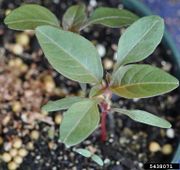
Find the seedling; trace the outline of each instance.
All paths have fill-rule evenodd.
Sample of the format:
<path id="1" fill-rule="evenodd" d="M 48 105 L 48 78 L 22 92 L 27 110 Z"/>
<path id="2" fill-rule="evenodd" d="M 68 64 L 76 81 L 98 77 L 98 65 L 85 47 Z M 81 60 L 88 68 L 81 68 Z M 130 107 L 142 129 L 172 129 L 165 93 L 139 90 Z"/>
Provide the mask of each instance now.
<path id="1" fill-rule="evenodd" d="M 115 112 L 123 114 L 138 122 L 163 128 L 170 128 L 171 124 L 167 121 L 143 110 L 128 110 L 121 108 L 112 108 L 111 103 L 112 93 L 128 99 L 139 98 L 146 98 L 164 94 L 178 87 L 179 81 L 174 77 L 160 69 L 146 64 L 136 64 L 149 56 L 155 49 L 162 39 L 164 31 L 164 24 L 163 19 L 158 16 L 148 16 L 140 19 L 135 15 L 128 11 L 123 9 L 116 9 L 104 7 L 97 8 L 88 18 L 84 5 L 76 5 L 69 8 L 65 13 L 62 20 L 62 28 L 57 18 L 47 9 L 38 5 L 23 5 L 10 13 L 5 19 L 5 23 L 9 28 L 17 30 L 35 30 L 35 34 L 46 57 L 55 70 L 69 79 L 79 82 L 86 91 L 85 84 L 90 84 L 92 87 L 89 93 L 88 97 L 68 97 L 55 101 L 50 101 L 42 108 L 48 112 L 62 110 L 66 110 L 63 115 L 63 119 L 60 128 L 60 140 L 68 147 L 78 144 L 88 137 L 99 125 L 101 116 L 101 131 L 102 129 L 101 140 L 106 141 L 106 117 L 109 112 Z M 118 28 L 124 26 L 129 26 L 119 39 L 117 54 L 117 62 L 112 74 L 103 75 L 103 69 L 100 57 L 96 49 L 92 43 L 77 33 L 89 26 L 94 24 L 99 24 L 114 28 Z M 80 149 L 75 151 L 90 158 L 97 160 L 97 155 L 93 155 L 87 150 Z M 102 165 L 101 161 L 98 162 Z"/>

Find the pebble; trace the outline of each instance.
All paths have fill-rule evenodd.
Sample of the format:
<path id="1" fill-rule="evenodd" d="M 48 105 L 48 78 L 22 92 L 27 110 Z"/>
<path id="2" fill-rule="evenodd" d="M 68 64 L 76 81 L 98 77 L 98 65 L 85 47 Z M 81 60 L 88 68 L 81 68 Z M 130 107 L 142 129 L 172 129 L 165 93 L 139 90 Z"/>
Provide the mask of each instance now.
<path id="1" fill-rule="evenodd" d="M 34 148 L 34 144 L 32 142 L 28 142 L 27 145 L 27 149 L 29 150 L 33 150 Z"/>
<path id="2" fill-rule="evenodd" d="M 19 149 L 22 145 L 22 140 L 20 138 L 16 138 L 13 142 L 13 147 Z"/>
<path id="3" fill-rule="evenodd" d="M 154 141 L 150 143 L 149 146 L 149 151 L 152 152 L 157 152 L 161 150 L 161 148 L 159 144 L 160 143 L 158 143 Z"/>
<path id="4" fill-rule="evenodd" d="M 22 109 L 21 103 L 19 101 L 15 101 L 14 103 L 13 101 L 12 108 L 13 112 L 15 112 L 16 113 L 21 111 Z"/>
<path id="5" fill-rule="evenodd" d="M 113 56 L 113 58 L 116 62 L 117 58 L 117 52 L 115 52 Z"/>
<path id="6" fill-rule="evenodd" d="M 16 43 L 22 46 L 27 46 L 28 45 L 30 40 L 28 35 L 25 33 L 21 33 L 17 35 L 16 38 Z"/>
<path id="7" fill-rule="evenodd" d="M 10 154 L 6 152 L 4 154 L 3 152 L 2 159 L 4 162 L 10 162 L 12 158 Z"/>
<path id="8" fill-rule="evenodd" d="M 8 163 L 8 169 L 11 170 L 15 170 L 19 167 L 18 166 L 13 160 L 12 162 Z"/>
<path id="9" fill-rule="evenodd" d="M 162 148 L 162 152 L 164 155 L 168 155 L 172 153 L 173 152 L 173 148 L 172 145 L 168 144 L 165 144 Z"/>
<path id="10" fill-rule="evenodd" d="M 89 5 L 93 7 L 96 7 L 97 5 L 97 1 L 95 0 L 90 0 Z"/>
<path id="11" fill-rule="evenodd" d="M 17 156 L 14 158 L 14 162 L 17 164 L 21 164 L 23 162 L 23 158 L 21 156 Z"/>
<path id="12" fill-rule="evenodd" d="M 62 120 L 62 115 L 60 114 L 56 114 L 55 119 L 56 120 L 54 120 L 57 125 L 61 124 Z"/>
<path id="13" fill-rule="evenodd" d="M 5 12 L 5 16 L 7 16 L 9 13 L 10 15 L 11 9 L 7 9 Z"/>
<path id="14" fill-rule="evenodd" d="M 4 149 L 5 151 L 9 151 L 12 147 L 12 143 L 10 142 L 5 142 L 4 145 Z"/>
<path id="15" fill-rule="evenodd" d="M 4 119 L 3 117 L 2 124 L 2 125 L 6 126 L 9 122 L 11 118 L 8 114 Z"/>
<path id="16" fill-rule="evenodd" d="M 49 149 L 55 150 L 57 147 L 57 145 L 53 142 L 49 142 L 48 145 Z"/>
<path id="17" fill-rule="evenodd" d="M 170 128 L 171 129 L 167 129 L 166 133 L 167 137 L 172 139 L 176 136 L 175 135 L 174 129 Z"/>
<path id="18" fill-rule="evenodd" d="M 18 151 L 17 149 L 13 148 L 9 151 L 9 152 L 12 157 L 15 157 L 17 155 Z"/>
<path id="19" fill-rule="evenodd" d="M 3 143 L 3 139 L 4 138 L 0 137 L 0 145 L 4 144 Z"/>
<path id="20" fill-rule="evenodd" d="M 18 155 L 22 157 L 23 157 L 27 156 L 28 152 L 26 149 L 22 148 L 20 150 L 19 148 Z"/>
<path id="21" fill-rule="evenodd" d="M 107 58 L 103 60 L 104 66 L 104 68 L 108 70 L 112 69 L 113 65 L 113 61 L 109 59 L 108 60 Z"/>
<path id="22" fill-rule="evenodd" d="M 33 130 L 30 135 L 31 139 L 33 140 L 37 140 L 39 137 L 39 132 L 37 130 Z"/>
<path id="23" fill-rule="evenodd" d="M 112 161 L 111 160 L 107 158 L 104 160 L 104 164 L 108 164 Z"/>
<path id="24" fill-rule="evenodd" d="M 106 53 L 106 50 L 104 46 L 100 44 L 96 44 L 98 45 L 96 47 L 98 52 L 100 56 L 100 57 L 104 57 Z"/>
<path id="25" fill-rule="evenodd" d="M 21 55 L 23 52 L 23 47 L 21 45 L 17 44 L 16 44 L 12 46 L 12 52 L 17 55 Z"/>
<path id="26" fill-rule="evenodd" d="M 125 127 L 123 131 L 124 135 L 130 137 L 133 135 L 133 131 L 132 133 L 131 129 Z"/>
<path id="27" fill-rule="evenodd" d="M 44 77 L 44 80 L 45 90 L 50 93 L 54 90 L 56 86 L 54 81 L 52 77 L 49 75 L 48 75 Z"/>
<path id="28" fill-rule="evenodd" d="M 122 143 L 122 145 L 126 143 L 127 143 L 127 138 L 123 137 L 121 137 L 119 141 L 121 145 Z"/>

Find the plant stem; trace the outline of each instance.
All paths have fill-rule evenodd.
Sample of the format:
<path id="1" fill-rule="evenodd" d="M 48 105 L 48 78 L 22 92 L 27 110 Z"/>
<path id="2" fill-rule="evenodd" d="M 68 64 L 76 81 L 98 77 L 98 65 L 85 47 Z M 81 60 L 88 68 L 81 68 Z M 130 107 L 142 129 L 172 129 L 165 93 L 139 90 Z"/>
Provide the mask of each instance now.
<path id="1" fill-rule="evenodd" d="M 108 111 L 103 111 L 101 117 L 102 115 L 101 120 L 101 141 L 104 142 L 106 141 L 107 133 L 106 126 L 107 112 Z"/>
<path id="2" fill-rule="evenodd" d="M 106 123 L 107 119 L 107 115 L 109 111 L 111 106 L 110 104 L 110 100 L 112 96 L 112 93 L 107 87 L 104 93 L 105 100 L 104 100 L 100 103 L 101 113 L 102 111 L 101 118 L 101 141 L 104 142 L 106 141 L 107 136 Z"/>

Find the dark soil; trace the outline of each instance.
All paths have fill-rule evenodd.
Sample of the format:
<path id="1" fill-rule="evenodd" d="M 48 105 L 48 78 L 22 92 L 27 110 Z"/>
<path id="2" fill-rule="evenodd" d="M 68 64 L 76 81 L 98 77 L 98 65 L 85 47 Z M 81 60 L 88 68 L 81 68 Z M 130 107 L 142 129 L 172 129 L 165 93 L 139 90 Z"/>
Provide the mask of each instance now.
<path id="1" fill-rule="evenodd" d="M 67 95 L 80 95 L 82 91 L 77 83 L 67 79 L 55 72 L 44 57 L 35 38 L 33 33 L 29 32 L 24 33 L 31 41 L 23 46 L 18 40 L 17 36 L 22 35 L 21 33 L 7 29 L 3 24 L 0 24 L 0 121 L 0 151 L 1 155 L 12 150 L 14 141 L 18 138 L 22 140 L 22 145 L 17 150 L 23 148 L 28 151 L 28 155 L 23 158 L 23 162 L 19 166 L 19 170 L 82 170 L 136 170 L 141 170 L 144 162 L 170 162 L 176 149 L 178 143 L 180 131 L 180 118 L 179 114 L 180 98 L 177 90 L 165 95 L 146 99 L 135 100 L 127 100 L 123 98 L 113 97 L 114 105 L 118 107 L 131 109 L 133 108 L 145 110 L 165 118 L 173 124 L 172 129 L 170 131 L 134 122 L 126 117 L 113 113 L 109 113 L 107 125 L 108 131 L 108 138 L 106 142 L 101 142 L 100 137 L 100 129 L 97 129 L 90 137 L 77 147 L 86 147 L 100 155 L 104 161 L 105 164 L 103 168 L 83 157 L 74 153 L 73 148 L 67 149 L 63 144 L 58 141 L 59 129 L 59 122 L 56 121 L 57 117 L 60 118 L 63 113 L 59 112 L 47 114 L 41 111 L 41 106 L 46 103 L 49 99 L 57 99 L 62 98 Z M 94 26 L 85 30 L 82 34 L 84 36 L 95 44 L 104 46 L 106 50 L 106 55 L 101 59 L 110 73 L 113 67 L 107 67 L 108 63 L 115 62 L 114 56 L 121 31 L 118 29 L 109 29 L 99 26 Z M 0 17 L 2 21 L 8 9 L 12 9 L 22 4 L 22 2 L 35 2 L 46 6 L 55 13 L 60 18 L 67 7 L 79 1 L 60 1 L 56 0 L 52 1 L 47 0 L 37 1 L 4 0 L 1 4 Z M 145 60 L 144 63 L 153 64 L 173 74 L 174 66 L 170 49 L 159 46 L 152 56 Z M 109 0 L 107 1 L 98 2 L 98 6 L 109 6 L 113 7 L 122 6 L 117 0 Z M 7 170 L 7 163 L 0 161 L 0 169 Z M 159 151 L 154 152 L 152 147 L 154 143 L 160 147 Z M 93 7 L 86 1 L 89 11 Z"/>

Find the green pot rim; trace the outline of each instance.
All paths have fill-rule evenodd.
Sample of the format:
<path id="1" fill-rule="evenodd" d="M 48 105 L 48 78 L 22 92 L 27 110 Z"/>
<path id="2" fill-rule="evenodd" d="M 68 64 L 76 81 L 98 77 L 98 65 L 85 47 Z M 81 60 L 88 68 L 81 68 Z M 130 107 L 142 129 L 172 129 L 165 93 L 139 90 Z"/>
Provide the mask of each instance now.
<path id="1" fill-rule="evenodd" d="M 175 69 L 175 73 L 174 73 L 180 80 L 180 53 L 177 48 L 174 41 L 173 40 L 170 34 L 166 29 L 165 32 L 163 39 L 163 46 L 164 46 L 171 49 L 172 53 L 173 59 L 172 58 L 174 64 L 176 65 Z M 122 0 L 123 5 L 128 9 L 135 11 L 137 14 L 141 16 L 152 15 L 153 13 L 147 6 L 138 0 Z M 179 145 L 176 151 L 172 160 L 173 163 L 179 163 L 180 161 L 180 142 Z"/>

